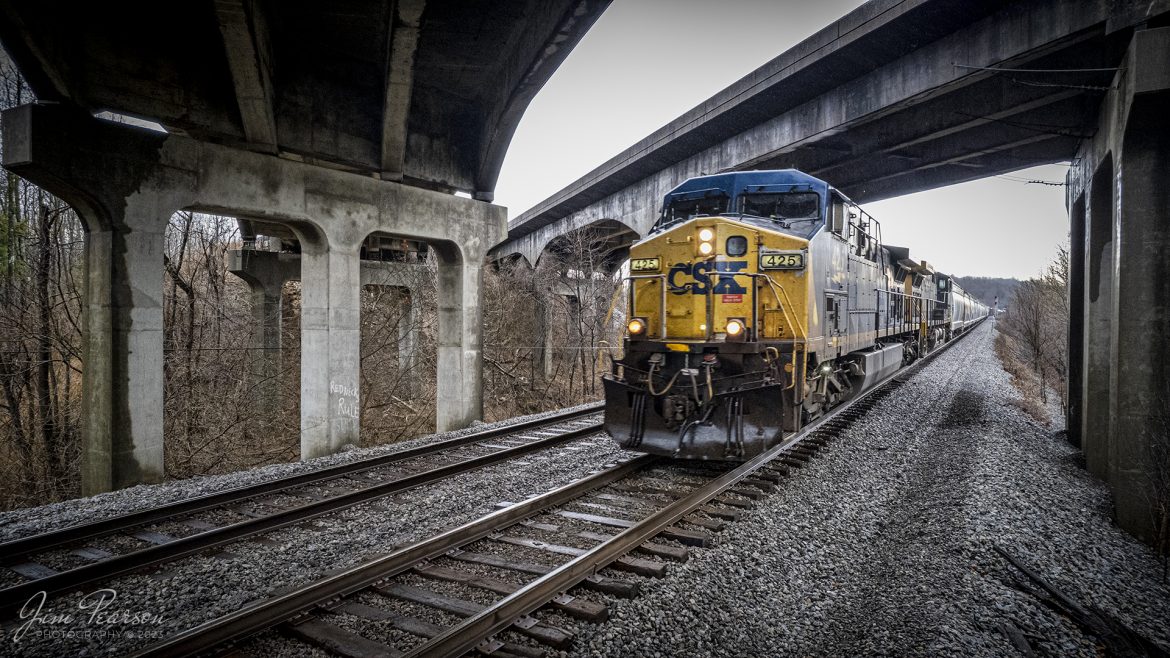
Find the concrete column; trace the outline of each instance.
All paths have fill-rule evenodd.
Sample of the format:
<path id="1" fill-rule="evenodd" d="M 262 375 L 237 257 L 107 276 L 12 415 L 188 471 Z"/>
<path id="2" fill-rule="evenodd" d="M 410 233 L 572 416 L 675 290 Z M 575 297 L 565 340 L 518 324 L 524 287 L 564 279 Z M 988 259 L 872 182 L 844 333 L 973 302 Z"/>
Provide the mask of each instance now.
<path id="1" fill-rule="evenodd" d="M 432 245 L 438 256 L 437 298 L 438 304 L 438 353 L 436 415 L 436 431 L 441 432 L 465 427 L 482 418 L 482 269 L 486 248 L 444 242 Z"/>
<path id="2" fill-rule="evenodd" d="M 1153 541 L 1155 531 L 1156 481 L 1170 476 L 1166 455 L 1170 455 L 1170 286 L 1170 133 L 1165 117 L 1170 116 L 1170 28 L 1136 32 L 1133 46 L 1134 94 L 1116 167 L 1117 197 L 1114 228 L 1115 260 L 1113 339 L 1114 376 L 1110 400 L 1110 443 L 1109 464 L 1118 524 L 1138 536 Z"/>
<path id="3" fill-rule="evenodd" d="M 1080 434 L 1087 467 L 1094 475 L 1104 478 L 1108 476 L 1110 375 L 1112 368 L 1111 341 L 1114 248 L 1112 232 L 1113 216 L 1113 172 L 1112 159 L 1108 158 L 1097 170 L 1090 184 L 1085 249 L 1088 272 L 1083 301 L 1084 315 L 1084 333 L 1082 363 L 1083 381 L 1081 395 L 1082 422 Z"/>
<path id="4" fill-rule="evenodd" d="M 358 246 L 308 244 L 302 240 L 301 274 L 302 278 L 301 371 L 301 458 L 307 459 L 335 453 L 345 445 L 359 443 L 360 411 L 359 387 L 360 365 L 360 263 Z"/>
<path id="5" fill-rule="evenodd" d="M 401 317 L 398 328 L 398 362 L 400 370 L 409 373 L 417 366 L 418 334 L 420 318 L 420 310 L 416 300 L 416 287 L 422 283 L 422 277 L 430 276 L 424 265 L 393 262 L 362 261 L 361 266 L 361 285 L 397 288 L 402 290 L 406 299 L 403 305 Z M 414 387 L 409 390 L 413 394 Z"/>
<path id="6" fill-rule="evenodd" d="M 1170 130 L 1165 121 L 1170 109 L 1170 28 L 1136 29 L 1125 57 L 1102 104 L 1095 135 L 1082 144 L 1069 172 L 1069 206 L 1074 240 L 1079 236 L 1078 212 L 1085 208 L 1083 260 L 1073 250 L 1070 291 L 1083 280 L 1083 295 L 1080 413 L 1081 442 L 1089 470 L 1109 483 L 1118 525 L 1144 541 L 1155 541 L 1159 514 L 1170 497 L 1165 485 L 1170 475 L 1170 342 L 1170 258 L 1170 141 Z M 1080 263 L 1087 270 L 1082 280 L 1074 271 Z M 1070 385 L 1078 374 L 1070 367 Z"/>
<path id="7" fill-rule="evenodd" d="M 410 374 L 417 366 L 418 333 L 420 318 L 420 311 L 414 291 L 409 288 L 404 288 L 406 299 L 402 316 L 399 325 L 399 369 Z"/>
<path id="8" fill-rule="evenodd" d="M 544 380 L 551 380 L 554 372 L 553 328 L 554 318 L 554 311 L 551 305 L 551 299 L 546 296 L 538 296 L 536 302 L 538 306 L 539 333 L 538 338 L 540 349 L 539 357 L 540 373 Z"/>
<path id="9" fill-rule="evenodd" d="M 486 203 L 194 139 L 98 120 L 65 104 L 23 106 L 3 112 L 4 166 L 64 199 L 80 212 L 93 236 L 88 258 L 91 268 L 86 314 L 85 436 L 87 492 L 160 478 L 162 474 L 162 351 L 161 346 L 162 236 L 171 212 L 180 208 L 204 209 L 284 224 L 298 234 L 302 247 L 304 295 L 302 338 L 302 457 L 309 458 L 334 451 L 359 438 L 359 245 L 372 232 L 412 237 L 440 247 L 446 257 L 440 269 L 441 349 L 438 427 L 462 427 L 481 416 L 481 265 L 485 252 L 506 234 L 506 210 Z"/>
<path id="10" fill-rule="evenodd" d="M 89 231 L 86 244 L 87 271 L 84 310 L 84 374 L 82 378 L 83 448 L 81 462 L 82 494 L 89 495 L 136 484 L 160 482 L 164 474 L 163 435 L 163 228 L 173 209 L 162 209 L 150 204 L 129 203 L 127 209 L 127 223 L 115 228 Z"/>
<path id="11" fill-rule="evenodd" d="M 299 257 L 290 254 L 244 249 L 228 251 L 227 256 L 228 270 L 249 284 L 252 294 L 253 324 L 256 328 L 252 346 L 253 352 L 249 357 L 252 367 L 250 372 L 257 414 L 269 417 L 280 411 L 281 387 L 280 375 L 283 371 L 282 334 L 282 289 L 287 281 L 299 279 Z"/>
<path id="12" fill-rule="evenodd" d="M 1068 347 L 1066 390 L 1067 407 L 1066 414 L 1066 427 L 1068 439 L 1074 446 L 1082 447 L 1081 427 L 1083 420 L 1082 408 L 1084 343 L 1085 281 L 1084 275 L 1086 236 L 1085 225 L 1086 203 L 1084 194 L 1080 194 L 1070 206 L 1070 238 L 1068 290 L 1069 316 L 1067 343 Z"/>
<path id="13" fill-rule="evenodd" d="M 164 232 L 172 213 L 187 205 L 184 189 L 190 179 L 172 170 L 161 173 L 156 164 L 165 135 L 105 125 L 67 106 L 25 106 L 3 112 L 4 166 L 63 199 L 79 213 L 87 230 L 83 341 L 81 491 L 87 495 L 140 483 L 159 482 L 163 477 L 163 260 Z"/>

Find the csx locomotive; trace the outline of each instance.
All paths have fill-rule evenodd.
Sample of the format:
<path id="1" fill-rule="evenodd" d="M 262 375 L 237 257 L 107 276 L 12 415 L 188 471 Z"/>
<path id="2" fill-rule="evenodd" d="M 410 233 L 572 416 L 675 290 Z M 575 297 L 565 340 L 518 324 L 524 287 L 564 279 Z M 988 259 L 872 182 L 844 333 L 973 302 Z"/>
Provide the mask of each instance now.
<path id="1" fill-rule="evenodd" d="M 910 258 L 908 249 L 882 244 L 880 224 L 828 183 L 796 170 L 729 172 L 689 179 L 666 195 L 662 213 L 648 237 L 631 247 L 627 328 L 623 356 L 604 377 L 606 431 L 627 449 L 685 458 L 738 461 L 756 456 L 833 407 L 866 390 L 987 316 L 987 308 L 964 292 L 952 278 Z"/>

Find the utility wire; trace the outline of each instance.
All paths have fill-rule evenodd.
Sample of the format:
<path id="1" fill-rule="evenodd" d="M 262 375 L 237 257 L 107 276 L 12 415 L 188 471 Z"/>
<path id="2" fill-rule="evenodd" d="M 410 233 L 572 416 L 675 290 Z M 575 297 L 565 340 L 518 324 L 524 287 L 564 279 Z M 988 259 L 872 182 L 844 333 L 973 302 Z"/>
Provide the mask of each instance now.
<path id="1" fill-rule="evenodd" d="M 956 111 L 955 114 L 973 119 L 982 119 L 987 121 L 1000 123 L 1041 134 L 1047 134 L 1056 136 L 1069 137 L 1080 139 L 1090 139 L 1093 135 L 1074 132 L 1073 127 L 1015 121 L 983 115 L 978 115 Z"/>
<path id="2" fill-rule="evenodd" d="M 1031 69 L 1017 68 L 995 67 L 985 67 L 959 64 L 954 62 L 953 67 L 974 70 L 978 70 L 1008 72 L 1033 73 L 1081 73 L 1104 72 L 1115 72 L 1122 69 L 1118 67 L 1110 68 L 1088 68 L 1066 69 Z"/>
<path id="3" fill-rule="evenodd" d="M 1045 83 L 1021 80 L 1014 78 L 1010 78 L 1010 82 L 1026 86 L 1052 88 L 1057 88 L 1078 89 L 1092 91 L 1108 91 L 1118 89 L 1114 86 L 1077 85 L 1069 84 Z"/>
<path id="4" fill-rule="evenodd" d="M 1047 181 L 1035 179 L 1027 179 L 1020 177 L 1013 177 L 1006 175 L 996 175 L 995 177 L 1001 178 L 1013 182 L 1028 184 L 1037 184 L 1049 186 L 1055 186 L 1062 187 L 1067 185 L 1067 183 L 1061 182 Z"/>

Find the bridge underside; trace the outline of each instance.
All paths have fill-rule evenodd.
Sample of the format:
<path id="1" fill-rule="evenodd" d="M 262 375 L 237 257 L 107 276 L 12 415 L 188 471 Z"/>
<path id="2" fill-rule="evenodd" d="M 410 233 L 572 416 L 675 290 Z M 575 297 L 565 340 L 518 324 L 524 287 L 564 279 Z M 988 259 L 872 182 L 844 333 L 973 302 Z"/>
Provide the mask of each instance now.
<path id="1" fill-rule="evenodd" d="M 437 429 L 464 427 L 482 416 L 480 272 L 487 249 L 504 237 L 504 209 L 490 204 L 504 153 L 528 104 L 606 6 L 609 0 L 346 0 L 342 2 L 243 0 L 168 4 L 163 22 L 157 4 L 136 0 L 103 5 L 52 0 L 0 0 L 0 40 L 40 102 L 4 113 L 4 166 L 64 199 L 79 212 L 87 233 L 82 491 L 88 494 L 163 478 L 162 289 L 166 224 L 177 209 L 197 210 L 239 218 L 246 252 L 260 235 L 278 238 L 298 254 L 302 285 L 301 456 L 316 457 L 358 442 L 361 404 L 357 398 L 360 361 L 359 300 L 362 281 L 397 287 L 394 277 L 372 280 L 364 274 L 362 256 L 369 237 L 426 243 L 437 255 L 438 336 Z M 272 317 L 280 282 L 291 277 L 282 264 L 255 252 L 240 255 L 240 274 L 253 284 L 257 318 Z M 150 121 L 166 130 L 162 134 L 92 118 L 108 114 Z M 260 340 L 271 346 L 279 329 L 269 322 Z M 267 362 L 255 374 L 270 381 L 275 363 Z"/>
<path id="2" fill-rule="evenodd" d="M 602 219 L 619 221 L 644 236 L 652 225 L 665 192 L 691 176 L 734 170 L 794 167 L 830 182 L 858 202 L 873 201 L 1074 158 L 1081 141 L 1093 135 L 1101 103 L 1136 25 L 1149 18 L 1164 19 L 1170 2 L 1142 8 L 1140 15 L 1126 11 L 1126 3 L 1065 3 L 1052 0 L 1025 3 L 893 2 L 869 3 L 668 125 L 509 223 L 509 241 L 493 249 L 493 255 L 522 254 L 532 262 L 554 237 Z"/>
<path id="3" fill-rule="evenodd" d="M 1068 429 L 1071 439 L 1083 449 L 1088 469 L 1108 483 L 1113 494 L 1118 524 L 1152 543 L 1160 523 L 1165 533 L 1170 506 L 1170 342 L 1170 175 L 1170 65 L 1170 26 L 1137 32 L 1102 107 L 1094 136 L 1083 143 L 1067 177 L 1071 235 L 1069 296 L 1070 318 L 1068 373 Z"/>
<path id="4" fill-rule="evenodd" d="M 1068 428 L 1072 439 L 1083 447 L 1089 468 L 1113 489 L 1118 523 L 1141 538 L 1155 540 L 1156 527 L 1170 528 L 1170 357 L 1165 336 L 1170 335 L 1170 130 L 1170 0 L 1066 3 L 1060 0 L 973 3 L 956 0 L 874 0 L 795 47 L 510 222 L 509 241 L 492 249 L 495 258 L 521 253 L 532 263 L 558 236 L 606 221 L 624 227 L 620 240 L 631 241 L 651 229 L 665 193 L 691 176 L 735 170 L 795 167 L 827 181 L 861 203 L 1057 162 L 1072 162 L 1068 191 L 1071 242 Z"/>

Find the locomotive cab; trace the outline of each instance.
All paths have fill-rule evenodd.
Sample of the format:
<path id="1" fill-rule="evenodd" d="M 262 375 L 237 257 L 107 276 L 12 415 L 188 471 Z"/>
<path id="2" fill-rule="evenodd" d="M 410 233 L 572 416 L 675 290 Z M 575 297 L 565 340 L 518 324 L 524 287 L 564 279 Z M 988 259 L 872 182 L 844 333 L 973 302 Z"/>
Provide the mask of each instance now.
<path id="1" fill-rule="evenodd" d="M 624 354 L 603 378 L 606 399 L 605 428 L 623 447 L 659 454 L 698 459 L 743 460 L 763 452 L 809 421 L 886 377 L 933 346 L 942 321 L 935 318 L 941 300 L 932 267 L 910 260 L 908 251 L 881 245 L 879 224 L 829 184 L 795 170 L 724 173 L 690 179 L 667 194 L 661 215 L 648 237 L 631 247 Z"/>

